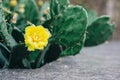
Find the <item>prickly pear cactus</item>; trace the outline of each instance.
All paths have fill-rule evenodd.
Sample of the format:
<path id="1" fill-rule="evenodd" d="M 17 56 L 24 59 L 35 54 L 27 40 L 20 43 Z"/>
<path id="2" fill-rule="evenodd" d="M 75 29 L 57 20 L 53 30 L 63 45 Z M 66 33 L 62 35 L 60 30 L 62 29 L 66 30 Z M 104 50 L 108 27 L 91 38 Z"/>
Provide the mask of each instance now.
<path id="1" fill-rule="evenodd" d="M 38 23 L 39 19 L 39 10 L 35 1 L 36 0 L 20 0 L 19 4 L 19 8 L 21 5 L 24 5 L 25 9 L 25 12 L 22 14 L 25 16 L 26 20 L 30 21 L 31 22 L 36 25 Z M 29 5 L 28 3 L 29 1 Z M 31 7 L 31 5 L 32 5 L 32 6 Z"/>
<path id="2" fill-rule="evenodd" d="M 52 18 L 53 18 L 57 15 L 58 15 L 64 11 L 69 5 L 69 0 L 51 0 L 50 3 L 50 13 Z"/>
<path id="3" fill-rule="evenodd" d="M 11 7 L 10 2 L 14 0 L 3 0 L 5 1 L 0 0 L 0 68 L 29 68 L 27 69 L 35 68 L 39 68 L 45 64 L 49 62 L 53 61 L 59 58 L 60 57 L 78 54 L 85 42 L 86 47 L 87 46 L 96 45 L 101 43 L 108 39 L 111 35 L 113 31 L 113 27 L 114 25 L 110 23 L 109 17 L 103 16 L 105 17 L 95 18 L 97 17 L 92 15 L 94 14 L 91 11 L 91 18 L 89 19 L 88 19 L 88 15 L 85 9 L 81 6 L 71 6 L 69 0 L 50 0 L 50 5 L 48 2 L 42 5 L 41 6 L 37 5 L 36 0 L 15 0 L 16 2 Z M 88 20 L 92 21 L 88 23 Z M 87 34 L 87 40 L 86 37 L 86 32 Z M 93 19 L 94 16 L 95 19 Z M 30 31 L 35 31 L 33 32 Z M 86 38 L 86 43 L 85 41 Z"/>
<path id="4" fill-rule="evenodd" d="M 8 32 L 6 23 L 4 17 L 4 15 L 2 7 L 2 2 L 0 0 L 0 34 L 4 40 L 6 45 L 7 45 L 11 48 L 15 46 L 17 44 L 15 40 L 13 38 Z"/>
<path id="5" fill-rule="evenodd" d="M 85 42 L 85 46 L 95 46 L 105 42 L 107 40 L 111 37 L 114 31 L 114 24 L 110 22 L 110 18 L 107 16 L 102 16 L 98 18 L 88 26 L 87 33 L 87 37 Z"/>
<path id="6" fill-rule="evenodd" d="M 64 11 L 62 15 L 59 16 L 57 20 L 55 20 L 55 21 L 57 28 L 58 31 L 55 32 L 56 36 L 55 34 L 56 38 L 55 36 L 55 42 L 56 42 L 64 47 L 64 48 L 60 55 L 63 56 L 71 55 L 75 55 L 75 54 L 79 53 L 79 52 L 82 47 L 84 43 L 85 37 L 85 32 L 87 28 L 86 29 L 87 23 L 87 15 L 85 10 L 83 10 L 85 9 L 79 6 L 75 6 L 73 7 L 69 7 Z"/>
<path id="7" fill-rule="evenodd" d="M 13 39 L 12 35 L 8 33 L 8 31 L 4 16 L 4 14 L 2 6 L 2 1 L 0 0 L 0 36 L 1 36 L 3 41 L 1 42 L 0 43 L 0 67 L 2 68 L 6 67 L 9 63 L 8 61 L 9 61 L 10 50 L 16 45 L 17 45 L 17 42 Z"/>
<path id="8" fill-rule="evenodd" d="M 86 11 L 83 7 L 79 6 L 71 6 L 70 8 L 69 1 L 67 0 L 51 0 L 50 12 L 52 17 L 54 18 L 49 19 L 51 20 L 45 22 L 44 25 L 45 27 L 49 28 L 50 31 L 51 29 L 52 36 L 51 41 L 54 43 L 59 45 L 61 51 L 60 56 L 64 56 L 73 55 L 77 54 L 83 46 L 86 34 L 87 24 L 87 15 Z M 55 16 L 52 16 L 53 15 Z"/>

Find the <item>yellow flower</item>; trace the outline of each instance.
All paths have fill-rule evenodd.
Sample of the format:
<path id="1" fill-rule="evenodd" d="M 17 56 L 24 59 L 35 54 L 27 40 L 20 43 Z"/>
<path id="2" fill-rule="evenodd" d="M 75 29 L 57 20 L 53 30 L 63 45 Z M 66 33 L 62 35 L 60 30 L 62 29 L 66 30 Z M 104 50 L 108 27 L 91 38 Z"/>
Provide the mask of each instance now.
<path id="1" fill-rule="evenodd" d="M 40 7 L 45 3 L 41 0 L 39 0 L 38 3 L 38 4 Z"/>
<path id="2" fill-rule="evenodd" d="M 10 6 L 15 7 L 17 4 L 17 0 L 11 0 L 10 2 Z"/>
<path id="3" fill-rule="evenodd" d="M 48 40 L 51 36 L 50 31 L 49 33 L 48 29 L 47 29 L 42 26 L 28 26 L 25 30 L 25 36 L 24 34 L 25 42 L 26 46 L 27 46 L 29 51 L 34 51 L 36 49 L 41 50 L 45 49 L 43 48 L 46 47 L 48 43 Z"/>

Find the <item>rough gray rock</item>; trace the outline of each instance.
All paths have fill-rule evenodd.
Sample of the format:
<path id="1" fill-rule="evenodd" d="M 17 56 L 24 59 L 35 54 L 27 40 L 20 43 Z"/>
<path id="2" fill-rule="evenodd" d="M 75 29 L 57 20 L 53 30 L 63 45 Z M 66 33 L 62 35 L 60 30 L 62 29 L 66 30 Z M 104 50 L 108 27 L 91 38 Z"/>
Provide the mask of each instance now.
<path id="1" fill-rule="evenodd" d="M 96 47 L 89 48 L 85 48 L 80 52 L 82 53 L 75 56 L 72 56 L 61 58 L 60 59 L 56 61 L 46 65 L 39 69 L 34 69 L 30 70 L 24 69 L 11 70 L 7 69 L 0 70 L 0 80 L 120 80 L 120 42 L 109 42 L 111 43 L 101 45 Z"/>

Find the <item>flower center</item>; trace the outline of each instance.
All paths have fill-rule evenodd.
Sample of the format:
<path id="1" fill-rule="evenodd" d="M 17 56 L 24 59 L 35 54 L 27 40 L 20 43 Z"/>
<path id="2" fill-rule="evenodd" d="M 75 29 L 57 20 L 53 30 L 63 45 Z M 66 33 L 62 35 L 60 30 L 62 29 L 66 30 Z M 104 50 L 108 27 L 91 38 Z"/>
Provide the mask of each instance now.
<path id="1" fill-rule="evenodd" d="M 33 42 L 40 42 L 41 38 L 40 40 L 40 35 L 39 37 L 36 33 L 32 38 Z"/>

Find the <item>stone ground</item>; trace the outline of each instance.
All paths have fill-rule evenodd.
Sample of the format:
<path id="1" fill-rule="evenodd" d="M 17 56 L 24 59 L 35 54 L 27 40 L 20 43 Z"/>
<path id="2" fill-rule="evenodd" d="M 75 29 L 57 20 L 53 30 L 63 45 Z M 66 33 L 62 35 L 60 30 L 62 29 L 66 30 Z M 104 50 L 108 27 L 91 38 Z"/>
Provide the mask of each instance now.
<path id="1" fill-rule="evenodd" d="M 7 70 L 9 69 L 0 70 L 0 80 L 120 80 L 120 42 L 116 41 L 117 42 L 111 42 L 107 44 L 103 44 L 99 46 L 95 47 L 88 48 L 84 48 L 81 52 L 82 53 L 75 56 L 72 56 L 61 58 L 60 59 L 56 61 L 46 65 L 39 69 L 25 70 L 19 70 L 21 69 L 13 70 Z"/>

